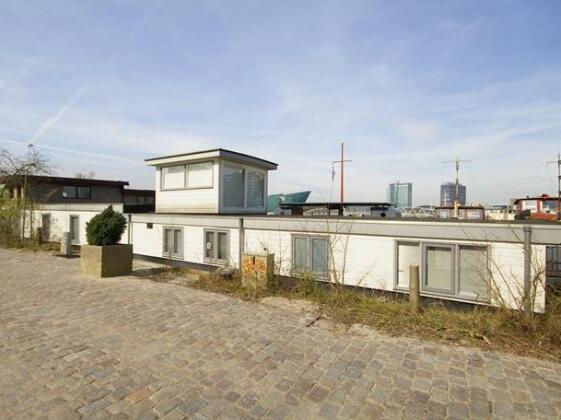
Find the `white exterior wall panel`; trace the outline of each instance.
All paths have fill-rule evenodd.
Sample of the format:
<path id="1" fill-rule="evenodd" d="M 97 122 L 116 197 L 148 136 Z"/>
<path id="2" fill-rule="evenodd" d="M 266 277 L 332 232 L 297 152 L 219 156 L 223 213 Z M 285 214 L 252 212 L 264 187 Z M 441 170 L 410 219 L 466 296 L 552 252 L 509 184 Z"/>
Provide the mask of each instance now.
<path id="1" fill-rule="evenodd" d="M 152 228 L 148 230 L 147 223 L 139 222 L 132 222 L 132 240 L 134 252 L 136 254 L 159 258 L 163 257 L 163 237 L 164 227 L 178 227 L 183 229 L 183 258 L 179 260 L 200 264 L 205 264 L 205 251 L 204 232 L 206 228 L 203 226 L 197 226 L 177 224 L 169 224 L 153 223 Z M 218 230 L 228 232 L 229 236 L 229 256 L 228 265 L 235 267 L 239 267 L 239 231 L 236 229 L 218 228 Z M 213 228 L 209 227 L 208 229 L 217 230 L 217 228 Z"/>
<path id="2" fill-rule="evenodd" d="M 218 213 L 219 191 L 219 165 L 217 161 L 213 161 L 213 188 L 188 189 L 166 190 L 161 190 L 161 169 L 157 168 L 155 176 L 156 204 L 156 212 L 161 213 L 172 213 L 176 212 L 197 213 Z"/>

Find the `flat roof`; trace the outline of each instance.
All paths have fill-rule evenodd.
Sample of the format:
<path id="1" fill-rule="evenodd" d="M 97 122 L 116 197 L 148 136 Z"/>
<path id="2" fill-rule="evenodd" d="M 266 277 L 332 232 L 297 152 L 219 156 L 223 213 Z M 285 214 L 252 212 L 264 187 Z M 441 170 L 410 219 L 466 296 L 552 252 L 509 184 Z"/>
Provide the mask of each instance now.
<path id="1" fill-rule="evenodd" d="M 210 158 L 223 158 L 256 165 L 270 169 L 277 169 L 278 165 L 277 163 L 239 152 L 221 148 L 216 148 L 207 150 L 178 154 L 144 159 L 146 163 L 151 166 L 155 166 L 183 162 L 181 161 L 200 160 Z"/>
<path id="2" fill-rule="evenodd" d="M 68 177 L 63 177 L 40 175 L 31 175 L 27 176 L 28 180 L 60 185 L 69 184 L 72 186 L 129 186 L 129 181 L 111 180 L 105 180 L 84 178 Z M 0 178 L 0 181 L 16 181 L 23 182 L 24 176 L 20 176 Z"/>
<path id="3" fill-rule="evenodd" d="M 322 208 L 337 209 L 341 207 L 341 203 L 337 202 L 305 202 L 303 203 L 281 203 L 278 205 L 282 208 L 307 208 L 311 207 Z M 392 203 L 382 202 L 344 202 L 342 205 L 343 208 L 347 208 L 352 206 L 361 207 L 375 207 L 379 208 L 381 207 L 388 208 L 392 206 Z"/>

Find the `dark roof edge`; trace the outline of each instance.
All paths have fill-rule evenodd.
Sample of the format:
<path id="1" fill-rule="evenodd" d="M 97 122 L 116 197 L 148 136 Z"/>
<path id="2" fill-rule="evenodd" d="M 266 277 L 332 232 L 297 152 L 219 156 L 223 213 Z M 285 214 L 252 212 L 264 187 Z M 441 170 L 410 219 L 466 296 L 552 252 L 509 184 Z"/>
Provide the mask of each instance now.
<path id="1" fill-rule="evenodd" d="M 225 152 L 240 156 L 249 158 L 261 161 L 271 165 L 279 166 L 277 163 L 260 158 L 250 155 L 222 148 L 215 148 L 211 149 L 193 152 L 170 155 L 152 158 L 143 159 L 145 162 L 149 162 L 162 159 L 174 158 L 176 157 L 187 156 L 205 153 L 216 152 Z"/>
<path id="2" fill-rule="evenodd" d="M 28 175 L 28 179 L 37 180 L 43 180 L 47 182 L 58 183 L 63 183 L 67 182 L 72 184 L 91 185 L 102 185 L 125 186 L 129 186 L 129 181 L 111 180 L 92 179 L 86 178 L 64 177 L 49 176 L 43 175 Z M 23 179 L 23 175 L 12 177 L 10 178 L 14 179 Z M 5 179 L 6 177 L 0 179 Z"/>

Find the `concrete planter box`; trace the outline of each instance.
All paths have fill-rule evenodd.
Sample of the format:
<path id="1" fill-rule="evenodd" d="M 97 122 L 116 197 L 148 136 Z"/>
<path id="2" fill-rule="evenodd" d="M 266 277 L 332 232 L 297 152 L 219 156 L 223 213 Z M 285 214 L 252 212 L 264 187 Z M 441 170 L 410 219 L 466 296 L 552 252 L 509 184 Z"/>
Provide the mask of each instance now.
<path id="1" fill-rule="evenodd" d="M 119 244 L 117 245 L 100 246 L 88 245 L 82 245 L 80 250 L 81 262 L 81 272 L 87 275 L 99 277 L 112 277 L 130 274 L 132 270 L 132 262 L 133 246 L 126 244 Z"/>

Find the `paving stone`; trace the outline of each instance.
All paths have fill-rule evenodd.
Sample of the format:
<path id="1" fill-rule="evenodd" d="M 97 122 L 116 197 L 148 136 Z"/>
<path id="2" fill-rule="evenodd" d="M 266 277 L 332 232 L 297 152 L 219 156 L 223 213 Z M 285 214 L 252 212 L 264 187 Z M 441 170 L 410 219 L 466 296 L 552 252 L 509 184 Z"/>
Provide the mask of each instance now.
<path id="1" fill-rule="evenodd" d="M 79 273 L 79 261 L 61 259 L 42 253 L 29 254 L 0 249 L 0 326 L 0 359 L 3 363 L 0 378 L 0 418 L 96 419 L 101 418 L 227 419 L 286 418 L 435 418 L 561 418 L 561 364 L 428 342 L 416 338 L 390 337 L 362 327 L 359 331 L 335 332 L 319 324 L 304 328 L 309 316 L 288 313 L 281 309 L 179 286 L 159 283 L 136 277 L 100 280 L 82 277 Z"/>

